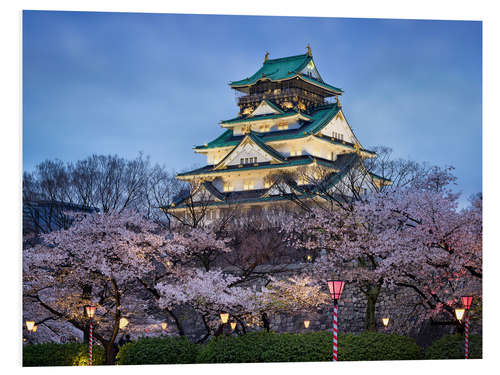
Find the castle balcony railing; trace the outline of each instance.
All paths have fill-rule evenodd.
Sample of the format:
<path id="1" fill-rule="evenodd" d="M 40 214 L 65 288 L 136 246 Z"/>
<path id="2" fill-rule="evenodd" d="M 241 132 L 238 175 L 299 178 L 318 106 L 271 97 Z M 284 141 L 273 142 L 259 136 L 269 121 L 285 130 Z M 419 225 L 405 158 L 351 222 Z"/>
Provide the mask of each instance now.
<path id="1" fill-rule="evenodd" d="M 258 93 L 241 96 L 237 97 L 237 103 L 240 107 L 245 106 L 251 104 L 257 104 L 264 99 L 276 101 L 280 101 L 293 100 L 294 97 L 313 103 L 316 105 L 320 105 L 325 103 L 324 98 L 318 95 L 310 93 L 304 90 L 295 88 L 287 88 L 281 89 L 269 90 L 265 92 Z"/>

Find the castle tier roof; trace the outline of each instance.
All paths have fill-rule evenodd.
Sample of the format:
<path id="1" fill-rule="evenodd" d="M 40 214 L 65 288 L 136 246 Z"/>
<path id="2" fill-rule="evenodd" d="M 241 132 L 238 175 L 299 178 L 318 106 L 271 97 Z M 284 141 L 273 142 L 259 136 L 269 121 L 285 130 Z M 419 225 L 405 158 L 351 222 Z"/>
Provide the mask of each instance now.
<path id="1" fill-rule="evenodd" d="M 344 145 L 347 148 L 354 150 L 354 144 L 326 137 L 320 135 L 320 132 L 340 110 L 340 107 L 335 103 L 318 107 L 307 116 L 309 119 L 299 121 L 301 125 L 299 128 L 269 132 L 252 132 L 261 141 L 265 143 L 274 141 L 289 140 L 303 138 L 313 135 L 317 136 L 324 140 L 334 144 Z M 233 147 L 239 144 L 246 135 L 234 135 L 233 129 L 228 129 L 214 140 L 204 145 L 196 146 L 194 151 L 201 151 L 215 148 L 226 147 Z M 298 114 L 293 111 L 280 115 L 272 115 L 268 117 L 271 118 L 292 114 Z M 248 121 L 255 120 L 263 116 L 256 116 L 248 119 Z M 373 151 L 362 149 L 362 151 L 375 155 Z M 242 121 L 246 118 L 240 118 Z M 235 119 L 229 121 L 235 121 Z"/>
<path id="2" fill-rule="evenodd" d="M 318 189 L 327 189 L 335 185 L 353 168 L 360 162 L 360 157 L 355 153 L 339 155 L 335 161 L 312 157 L 307 155 L 289 158 L 289 165 L 307 165 L 315 162 L 320 165 L 331 168 L 332 172 L 324 177 L 323 183 L 316 186 L 310 185 L 298 185 L 293 181 L 285 181 L 296 193 L 291 194 L 300 199 L 315 197 Z M 283 193 L 278 195 L 271 195 L 268 193 L 272 188 L 249 190 L 250 191 L 220 192 L 209 182 L 205 181 L 203 185 L 209 192 L 213 192 L 214 197 L 213 201 L 200 203 L 206 206 L 212 206 L 229 205 L 233 203 L 255 203 L 262 202 L 286 200 L 290 199 L 290 194 Z M 194 171 L 178 175 L 182 176 L 190 173 L 201 174 L 212 171 L 207 166 Z M 186 206 L 185 202 L 185 197 L 179 197 L 173 207 L 178 208 L 182 208 Z M 235 166 L 227 169 L 238 171 L 260 168 L 255 166 L 239 167 Z M 275 165 L 263 163 L 272 168 L 283 165 Z M 194 206 L 198 205 L 195 202 Z"/>
<path id="3" fill-rule="evenodd" d="M 334 95 L 341 95 L 343 90 L 328 84 L 320 80 L 301 73 L 301 72 L 312 60 L 312 56 L 306 53 L 306 54 L 299 55 L 275 59 L 270 59 L 265 61 L 260 69 L 250 77 L 237 81 L 230 82 L 230 86 L 235 89 L 239 89 L 253 85 L 262 80 L 269 80 L 273 82 L 277 82 L 297 78 L 301 79 L 311 84 L 321 88 Z"/>

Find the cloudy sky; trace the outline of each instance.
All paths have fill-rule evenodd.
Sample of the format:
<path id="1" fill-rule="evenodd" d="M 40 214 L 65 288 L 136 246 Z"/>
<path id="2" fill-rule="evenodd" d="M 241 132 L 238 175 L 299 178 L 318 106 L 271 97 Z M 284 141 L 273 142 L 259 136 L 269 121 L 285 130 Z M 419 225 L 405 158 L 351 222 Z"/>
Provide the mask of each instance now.
<path id="1" fill-rule="evenodd" d="M 235 117 L 238 111 L 234 95 L 227 82 L 251 76 L 261 66 L 266 51 L 274 58 L 305 53 L 305 46 L 310 43 L 317 68 L 325 81 L 344 90 L 342 100 L 344 113 L 363 146 L 385 145 L 393 148 L 395 156 L 442 166 L 453 165 L 458 179 L 457 191 L 462 191 L 465 197 L 482 190 L 482 26 L 480 22 L 370 19 L 302 18 L 111 13 L 23 11 L 23 168 L 28 171 L 44 159 L 78 160 L 92 154 L 115 154 L 132 159 L 141 151 L 154 161 L 177 171 L 205 163 L 203 157 L 194 153 L 191 147 L 211 141 L 222 132 L 218 121 Z"/>

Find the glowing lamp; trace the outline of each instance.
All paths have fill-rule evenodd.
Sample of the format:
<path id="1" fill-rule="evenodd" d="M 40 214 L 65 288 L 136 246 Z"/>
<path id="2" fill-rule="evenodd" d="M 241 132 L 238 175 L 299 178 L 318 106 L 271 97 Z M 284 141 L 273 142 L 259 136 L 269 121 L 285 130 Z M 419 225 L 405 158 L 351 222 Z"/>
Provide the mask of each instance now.
<path id="1" fill-rule="evenodd" d="M 389 323 L 390 318 L 382 318 L 382 322 L 385 328 L 386 327 L 387 327 Z"/>
<path id="2" fill-rule="evenodd" d="M 342 294 L 345 283 L 344 281 L 332 280 L 328 280 L 330 281 L 327 281 L 330 293 L 332 298 L 336 301 L 340 299 L 341 294 Z"/>
<path id="3" fill-rule="evenodd" d="M 304 324 L 305 328 L 309 328 L 310 322 L 309 320 L 304 320 Z"/>
<path id="4" fill-rule="evenodd" d="M 119 328 L 122 329 L 126 327 L 129 323 L 129 322 L 126 318 L 122 317 L 123 318 L 120 318 L 119 324 Z"/>
<path id="5" fill-rule="evenodd" d="M 220 318 L 223 324 L 224 324 L 228 322 L 229 314 L 230 313 L 220 313 Z"/>
<path id="6" fill-rule="evenodd" d="M 86 309 L 86 313 L 89 318 L 93 318 L 95 314 L 96 308 L 95 306 L 86 306 L 85 309 Z"/>
<path id="7" fill-rule="evenodd" d="M 38 327 L 37 325 L 34 325 L 32 329 L 33 332 L 36 332 Z"/>
<path id="8" fill-rule="evenodd" d="M 465 309 L 463 308 L 456 308 L 455 310 L 455 314 L 456 318 L 460 321 L 462 321 L 463 318 L 465 313 Z"/>
<path id="9" fill-rule="evenodd" d="M 166 330 L 167 326 L 168 326 L 167 322 L 162 322 L 161 324 L 162 330 Z"/>
<path id="10" fill-rule="evenodd" d="M 231 322 L 230 325 L 232 330 L 234 330 L 236 327 L 237 323 L 235 322 Z"/>
<path id="11" fill-rule="evenodd" d="M 471 296 L 462 296 L 461 298 L 463 306 L 464 306 L 465 310 L 469 310 L 472 302 L 473 297 Z"/>
<path id="12" fill-rule="evenodd" d="M 29 331 L 31 332 L 32 331 L 35 324 L 35 322 L 33 321 L 26 321 L 26 326 L 28 330 Z"/>

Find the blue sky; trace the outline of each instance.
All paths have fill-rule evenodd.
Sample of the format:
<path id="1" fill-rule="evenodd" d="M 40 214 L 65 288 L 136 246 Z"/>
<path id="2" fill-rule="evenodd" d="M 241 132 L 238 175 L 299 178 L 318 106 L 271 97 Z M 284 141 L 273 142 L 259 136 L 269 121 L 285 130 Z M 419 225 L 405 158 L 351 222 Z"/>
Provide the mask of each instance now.
<path id="1" fill-rule="evenodd" d="M 238 111 L 234 95 L 227 82 L 251 76 L 261 65 L 266 51 L 274 58 L 305 53 L 305 46 L 310 43 L 317 68 L 325 81 L 344 90 L 342 101 L 344 113 L 363 146 L 387 145 L 393 149 L 396 156 L 442 166 L 454 165 L 458 179 L 457 189 L 466 197 L 482 190 L 482 26 L 480 22 L 274 17 L 24 11 L 23 20 L 23 168 L 28 171 L 44 159 L 78 160 L 93 153 L 114 154 L 133 159 L 141 151 L 155 163 L 165 164 L 170 169 L 180 170 L 204 164 L 204 157 L 193 153 L 192 147 L 212 140 L 222 132 L 218 121 L 235 117 Z"/>

